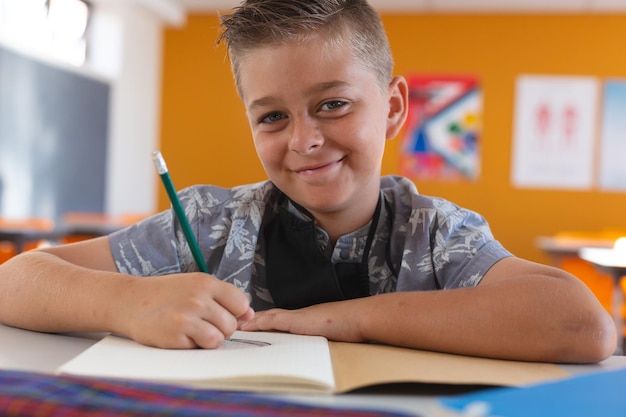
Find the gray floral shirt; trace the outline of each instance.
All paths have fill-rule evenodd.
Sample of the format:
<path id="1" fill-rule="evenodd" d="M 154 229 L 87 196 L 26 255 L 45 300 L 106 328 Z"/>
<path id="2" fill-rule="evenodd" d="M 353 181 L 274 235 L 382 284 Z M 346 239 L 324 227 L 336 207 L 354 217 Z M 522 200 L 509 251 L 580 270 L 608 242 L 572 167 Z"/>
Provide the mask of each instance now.
<path id="1" fill-rule="evenodd" d="M 381 191 L 387 203 L 383 205 L 369 257 L 370 290 L 372 294 L 405 291 L 446 289 L 475 286 L 494 263 L 501 259 L 512 255 L 495 240 L 485 220 L 477 213 L 459 207 L 443 199 L 419 195 L 412 181 L 401 177 L 388 176 L 381 178 Z M 220 279 L 236 286 L 247 294 L 254 309 L 260 311 L 274 306 L 266 284 L 264 260 L 265 246 L 262 229 L 275 213 L 279 192 L 269 181 L 229 189 L 206 185 L 192 186 L 179 192 L 180 199 L 211 273 Z M 110 235 L 110 244 L 119 271 L 138 276 L 153 276 L 198 270 L 182 232 L 170 209 Z M 318 228 L 319 243 L 333 262 L 361 262 L 369 225 L 364 227 L 340 238 L 334 247 L 330 247 L 326 233 Z"/>

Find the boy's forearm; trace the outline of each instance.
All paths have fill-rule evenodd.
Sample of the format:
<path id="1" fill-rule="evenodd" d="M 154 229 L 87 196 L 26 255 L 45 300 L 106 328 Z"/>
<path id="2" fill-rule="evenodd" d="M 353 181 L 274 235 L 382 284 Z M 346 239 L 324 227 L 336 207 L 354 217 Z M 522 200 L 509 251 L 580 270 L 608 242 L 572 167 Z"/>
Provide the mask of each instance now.
<path id="1" fill-rule="evenodd" d="M 321 304 L 297 310 L 272 309 L 258 313 L 254 319 L 242 327 L 243 330 L 277 330 L 300 334 L 322 335 L 332 340 L 355 342 L 371 341 L 398 346 L 476 356 L 516 360 L 573 363 L 597 362 L 611 355 L 615 348 L 615 327 L 611 318 L 585 286 L 571 277 L 529 274 L 525 275 L 513 275 L 505 280 L 494 280 L 476 287 L 448 290 L 399 292 L 343 301 Z"/>
<path id="2" fill-rule="evenodd" d="M 116 316 L 115 306 L 119 301 L 120 287 L 124 285 L 124 281 L 133 278 L 111 272 L 92 270 L 70 264 L 52 254 L 38 251 L 31 251 L 12 258 L 0 266 L 0 323 L 45 332 L 86 331 L 115 331 L 119 320 Z"/>
<path id="3" fill-rule="evenodd" d="M 528 277 L 521 280 L 462 289 L 427 292 L 396 293 L 380 295 L 364 301 L 361 310 L 363 338 L 394 345 L 496 358 L 556 362 L 594 362 L 605 358 L 610 352 L 606 348 L 614 338 L 613 325 L 607 312 L 597 310 L 597 304 L 575 283 L 555 278 L 537 277 Z"/>
<path id="4" fill-rule="evenodd" d="M 96 259 L 84 255 L 95 245 L 90 243 L 85 246 L 75 247 L 69 251 L 63 249 L 23 254 L 0 266 L 0 323 L 42 332 L 112 332 L 127 336 L 143 344 L 166 348 L 213 348 L 218 346 L 236 330 L 238 319 L 247 320 L 255 316 L 244 293 L 234 286 L 203 273 L 176 274 L 149 278 L 137 277 L 116 272 L 114 260 L 106 256 Z"/>

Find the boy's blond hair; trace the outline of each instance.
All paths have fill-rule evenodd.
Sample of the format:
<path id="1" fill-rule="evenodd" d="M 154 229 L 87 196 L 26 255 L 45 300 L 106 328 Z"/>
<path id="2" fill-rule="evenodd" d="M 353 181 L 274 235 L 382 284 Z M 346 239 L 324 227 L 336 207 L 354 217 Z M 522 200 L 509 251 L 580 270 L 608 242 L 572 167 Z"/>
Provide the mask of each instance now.
<path id="1" fill-rule="evenodd" d="M 378 13 L 364 0 L 246 0 L 229 14 L 221 16 L 221 32 L 216 43 L 226 42 L 238 92 L 241 93 L 240 82 L 240 64 L 242 57 L 253 50 L 270 45 L 298 41 L 305 41 L 322 35 L 331 47 L 349 46 L 356 59 L 365 67 L 375 72 L 380 87 L 385 90 L 392 78 L 393 61 L 387 37 Z"/>

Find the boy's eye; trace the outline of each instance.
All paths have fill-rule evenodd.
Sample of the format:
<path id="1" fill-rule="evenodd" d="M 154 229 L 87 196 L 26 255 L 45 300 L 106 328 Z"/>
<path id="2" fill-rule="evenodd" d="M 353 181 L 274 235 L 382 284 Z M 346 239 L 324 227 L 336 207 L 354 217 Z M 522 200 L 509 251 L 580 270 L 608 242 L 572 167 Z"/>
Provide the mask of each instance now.
<path id="1" fill-rule="evenodd" d="M 262 117 L 259 122 L 262 123 L 274 123 L 279 121 L 283 119 L 285 116 L 284 114 L 277 112 L 272 112 Z"/>
<path id="2" fill-rule="evenodd" d="M 346 102 L 339 100 L 334 100 L 325 103 L 322 105 L 322 109 L 325 110 L 329 110 L 331 111 L 341 107 L 345 105 L 347 103 Z"/>

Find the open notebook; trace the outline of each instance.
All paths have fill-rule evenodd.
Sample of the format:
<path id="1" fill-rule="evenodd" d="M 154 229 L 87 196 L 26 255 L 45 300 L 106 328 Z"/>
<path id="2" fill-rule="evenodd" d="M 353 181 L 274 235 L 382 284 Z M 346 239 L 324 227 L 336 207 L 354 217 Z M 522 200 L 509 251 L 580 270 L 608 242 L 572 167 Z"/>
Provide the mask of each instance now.
<path id="1" fill-rule="evenodd" d="M 124 338 L 109 335 L 58 369 L 58 374 L 119 379 L 140 380 L 197 387 L 241 391 L 290 393 L 340 393 L 378 384 L 416 382 L 425 383 L 518 386 L 564 378 L 569 375 L 557 365 L 487 359 L 401 348 L 374 344 L 331 342 L 322 337 L 269 332 L 237 332 L 218 349 L 169 350 L 145 346 Z"/>

